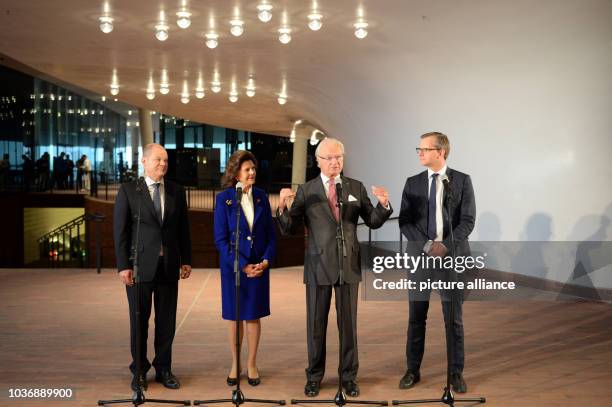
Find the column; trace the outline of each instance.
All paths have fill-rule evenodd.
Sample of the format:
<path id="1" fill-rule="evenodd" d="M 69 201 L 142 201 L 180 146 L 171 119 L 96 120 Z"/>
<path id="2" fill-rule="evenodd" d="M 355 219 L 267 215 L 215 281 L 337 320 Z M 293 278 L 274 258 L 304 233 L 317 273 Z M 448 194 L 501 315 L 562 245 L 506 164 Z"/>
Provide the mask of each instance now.
<path id="1" fill-rule="evenodd" d="M 139 124 L 140 128 L 141 144 L 143 147 L 153 142 L 152 120 L 151 117 L 151 110 L 142 108 L 139 108 Z"/>
<path id="2" fill-rule="evenodd" d="M 305 182 L 307 165 L 307 149 L 309 140 L 308 135 L 299 128 L 296 132 L 296 138 L 293 144 L 292 169 L 292 189 L 296 190 L 298 184 L 302 184 Z"/>
<path id="3" fill-rule="evenodd" d="M 138 168 L 139 160 L 139 156 L 140 136 L 139 127 L 133 126 L 131 128 L 130 126 L 131 138 L 132 155 L 131 159 L 132 165 L 132 169 Z"/>

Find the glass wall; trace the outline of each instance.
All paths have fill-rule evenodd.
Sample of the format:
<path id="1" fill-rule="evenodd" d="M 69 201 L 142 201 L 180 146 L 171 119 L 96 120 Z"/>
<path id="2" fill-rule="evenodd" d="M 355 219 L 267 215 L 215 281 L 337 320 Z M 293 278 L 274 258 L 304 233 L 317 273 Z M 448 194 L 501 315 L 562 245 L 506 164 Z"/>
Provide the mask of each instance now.
<path id="1" fill-rule="evenodd" d="M 114 103 L 96 95 L 85 96 L 48 81 L 22 73 L 0 65 L 0 156 L 11 166 L 8 172 L 16 182 L 35 186 L 37 190 L 58 189 L 73 189 L 74 183 L 79 184 L 78 160 L 86 155 L 98 183 L 122 182 L 135 176 L 136 171 L 128 172 L 141 156 L 142 146 L 138 155 L 132 153 L 132 138 L 140 138 L 138 109 L 124 105 L 122 109 L 113 110 Z M 170 163 L 168 176 L 186 185 L 217 188 L 230 155 L 238 149 L 253 151 L 259 162 L 257 183 L 271 192 L 290 182 L 293 145 L 287 138 L 210 125 L 152 112 L 154 139 L 168 150 Z M 8 178 L 0 177 L 0 191 Z"/>
<path id="2" fill-rule="evenodd" d="M 165 146 L 166 149 L 187 149 L 191 148 L 202 149 L 211 148 L 220 150 L 220 170 L 224 172 L 226 162 L 234 151 L 239 150 L 251 150 L 251 144 L 250 138 L 251 132 L 204 124 L 176 118 L 173 116 L 167 116 L 161 115 L 160 120 L 160 138 L 159 143 Z"/>
<path id="3" fill-rule="evenodd" d="M 117 171 L 119 155 L 125 156 L 126 140 L 126 119 L 98 102 L 73 93 L 51 83 L 35 78 L 34 83 L 34 92 L 29 96 L 33 103 L 31 114 L 34 124 L 34 143 L 29 148 L 34 151 L 34 157 L 40 157 L 44 152 L 48 152 L 52 157 L 59 157 L 63 152 L 73 158 L 85 155 L 91 160 L 92 170 L 113 173 Z M 52 170 L 55 163 L 51 162 Z"/>
<path id="4" fill-rule="evenodd" d="M 257 185 L 271 192 L 277 191 L 283 186 L 287 186 L 291 181 L 291 169 L 293 145 L 288 138 L 227 128 L 184 120 L 171 116 L 161 115 L 159 125 L 160 130 L 158 142 L 166 147 L 169 153 L 170 162 L 169 175 L 175 176 L 178 181 L 186 185 L 216 188 L 220 188 L 220 180 L 230 157 L 236 150 L 248 150 L 254 153 L 258 161 Z M 183 165 L 191 168 L 180 171 Z"/>
<path id="5" fill-rule="evenodd" d="M 120 114 L 110 109 L 98 100 L 94 100 L 47 81 L 18 72 L 4 66 L 0 66 L 0 80 L 3 85 L 0 91 L 0 157 L 8 158 L 11 172 L 25 173 L 30 159 L 36 173 L 46 171 L 53 175 L 51 186 L 58 188 L 66 187 L 62 181 L 58 186 L 55 174 L 59 171 L 68 171 L 66 178 L 74 178 L 76 163 L 83 155 L 90 160 L 92 171 L 111 173 L 116 172 L 120 157 L 125 156 L 126 150 L 126 119 Z M 48 156 L 48 165 L 40 161 L 42 156 Z"/>

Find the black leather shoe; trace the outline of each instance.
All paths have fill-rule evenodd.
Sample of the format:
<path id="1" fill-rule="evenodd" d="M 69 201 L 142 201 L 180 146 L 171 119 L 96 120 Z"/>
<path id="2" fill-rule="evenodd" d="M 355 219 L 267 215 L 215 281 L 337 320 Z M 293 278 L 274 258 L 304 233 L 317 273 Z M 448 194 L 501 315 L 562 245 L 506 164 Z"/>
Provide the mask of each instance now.
<path id="1" fill-rule="evenodd" d="M 146 375 L 142 374 L 138 376 L 137 375 L 133 375 L 131 383 L 131 388 L 134 392 L 138 390 L 138 383 L 142 389 L 146 391 L 148 387 L 147 378 L 146 380 Z"/>
<path id="2" fill-rule="evenodd" d="M 358 397 L 360 393 L 360 390 L 358 384 L 353 380 L 349 380 L 351 381 L 344 382 L 342 383 L 342 387 L 343 387 L 347 395 L 351 397 Z"/>
<path id="3" fill-rule="evenodd" d="M 407 370 L 403 377 L 401 379 L 399 383 L 399 388 L 402 389 L 407 389 L 411 388 L 417 383 L 420 381 L 420 373 L 418 372 L 412 372 L 411 370 Z"/>
<path id="4" fill-rule="evenodd" d="M 456 393 L 466 393 L 467 391 L 467 387 L 466 383 L 463 378 L 462 373 L 452 373 L 451 376 L 451 385 L 453 389 Z"/>
<path id="5" fill-rule="evenodd" d="M 249 369 L 247 369 L 247 372 L 248 384 L 252 386 L 256 386 L 260 384 L 261 382 L 259 375 L 259 373 L 258 372 L 258 377 L 251 378 L 249 375 Z M 256 370 L 258 369 L 253 369 Z"/>
<path id="6" fill-rule="evenodd" d="M 228 386 L 235 386 L 237 383 L 237 378 L 232 378 L 228 376 L 226 380 Z"/>
<path id="7" fill-rule="evenodd" d="M 309 397 L 315 397 L 319 394 L 320 388 L 320 383 L 321 382 L 308 380 L 306 383 L 304 390 L 304 394 Z"/>
<path id="8" fill-rule="evenodd" d="M 261 382 L 260 378 L 252 378 L 248 377 L 248 384 L 252 386 L 256 386 L 260 384 Z"/>
<path id="9" fill-rule="evenodd" d="M 180 389 L 180 383 L 176 376 L 174 376 L 170 370 L 163 370 L 156 373 L 155 380 L 163 384 L 166 388 L 173 389 Z"/>

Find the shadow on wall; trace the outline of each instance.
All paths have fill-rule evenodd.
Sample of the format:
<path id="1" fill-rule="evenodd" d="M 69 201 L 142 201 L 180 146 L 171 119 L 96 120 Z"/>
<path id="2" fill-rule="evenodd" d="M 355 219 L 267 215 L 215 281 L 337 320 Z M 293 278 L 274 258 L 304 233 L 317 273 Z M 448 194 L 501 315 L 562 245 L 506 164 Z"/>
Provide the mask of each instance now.
<path id="1" fill-rule="evenodd" d="M 512 255 L 507 244 L 500 243 L 501 235 L 502 235 L 500 218 L 495 214 L 491 212 L 484 212 L 477 217 L 476 230 L 477 238 L 470 243 L 473 256 L 479 256 L 487 253 L 487 258 L 486 265 L 488 269 L 499 270 L 508 269 L 504 264 L 506 259 Z"/>
<path id="2" fill-rule="evenodd" d="M 551 216 L 542 212 L 531 215 L 528 219 L 524 229 L 521 233 L 521 240 L 526 242 L 521 247 L 513 258 L 511 264 L 511 270 L 516 273 L 524 274 L 543 279 L 547 277 L 549 273 L 549 269 L 543 255 L 544 251 L 548 248 L 552 234 L 552 220 Z"/>
<path id="3" fill-rule="evenodd" d="M 601 295 L 597 292 L 597 288 L 593 282 L 592 275 L 594 272 L 607 267 L 611 264 L 610 259 L 612 256 L 612 245 L 610 241 L 612 238 L 612 203 L 608 205 L 603 214 L 597 215 L 588 215 L 584 216 L 578 220 L 567 240 L 578 242 L 573 270 L 567 281 L 562 288 L 559 297 L 570 294 L 573 286 L 579 285 L 592 291 L 592 300 L 601 300 Z M 606 276 L 605 280 L 609 281 L 612 276 Z M 612 286 L 609 282 L 606 287 Z"/>
<path id="4" fill-rule="evenodd" d="M 612 295 L 612 202 L 601 214 L 584 216 L 578 219 L 565 241 L 551 241 L 553 234 L 553 221 L 551 216 L 544 212 L 533 213 L 527 220 L 520 236 L 520 241 L 499 242 L 502 233 L 500 219 L 495 213 L 485 212 L 479 215 L 474 235 L 478 238 L 471 243 L 473 255 L 486 255 L 486 269 L 505 271 L 536 278 L 532 283 L 541 284 L 541 288 L 554 291 L 557 300 L 573 300 L 581 298 L 597 301 L 609 301 Z"/>

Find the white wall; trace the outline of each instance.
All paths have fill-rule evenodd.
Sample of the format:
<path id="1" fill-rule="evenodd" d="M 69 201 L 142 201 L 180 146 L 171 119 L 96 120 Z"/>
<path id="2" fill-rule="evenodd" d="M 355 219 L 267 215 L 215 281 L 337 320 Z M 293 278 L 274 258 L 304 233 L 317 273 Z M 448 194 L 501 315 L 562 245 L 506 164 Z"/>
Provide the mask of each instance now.
<path id="1" fill-rule="evenodd" d="M 421 14 L 433 17 L 408 21 L 394 35 L 405 37 L 405 47 L 384 58 L 369 56 L 348 75 L 359 79 L 341 103 L 351 121 L 331 123 L 331 133 L 345 140 L 347 149 L 346 174 L 362 180 L 367 184 L 382 184 L 389 188 L 397 216 L 400 206 L 402 189 L 406 178 L 421 171 L 414 149 L 418 144 L 420 134 L 430 131 L 442 131 L 450 137 L 452 147 L 448 165 L 472 175 L 477 201 L 477 223 L 470 239 L 487 241 L 554 241 L 548 244 L 507 244 L 503 251 L 507 256 L 497 256 L 494 268 L 587 287 L 612 288 L 611 253 L 601 253 L 609 245 L 594 247 L 555 241 L 612 240 L 612 172 L 609 158 L 612 152 L 612 1 L 584 0 L 558 0 L 552 1 L 471 1 L 464 11 L 442 12 L 443 0 L 421 6 Z M 397 226 L 394 222 L 372 236 L 379 240 L 398 240 Z"/>
<path id="2" fill-rule="evenodd" d="M 469 2 L 471 8 L 424 19 L 415 18 L 397 26 L 395 36 L 405 36 L 405 47 L 379 57 L 369 54 L 353 65 L 355 70 L 343 73 L 355 86 L 347 86 L 338 103 L 346 120 L 328 120 L 327 132 L 344 140 L 347 148 L 346 174 L 370 184 L 381 184 L 389 188 L 398 215 L 402 190 L 406 177 L 421 171 L 414 151 L 421 133 L 440 130 L 450 136 L 452 149 L 448 165 L 471 175 L 476 193 L 478 217 L 472 240 L 612 240 L 612 229 L 604 217 L 612 220 L 612 171 L 608 160 L 612 151 L 612 2 L 593 0 L 556 0 L 552 1 L 491 1 Z M 436 1 L 418 12 L 435 16 L 444 2 Z M 397 240 L 396 230 L 378 236 L 383 239 Z"/>

